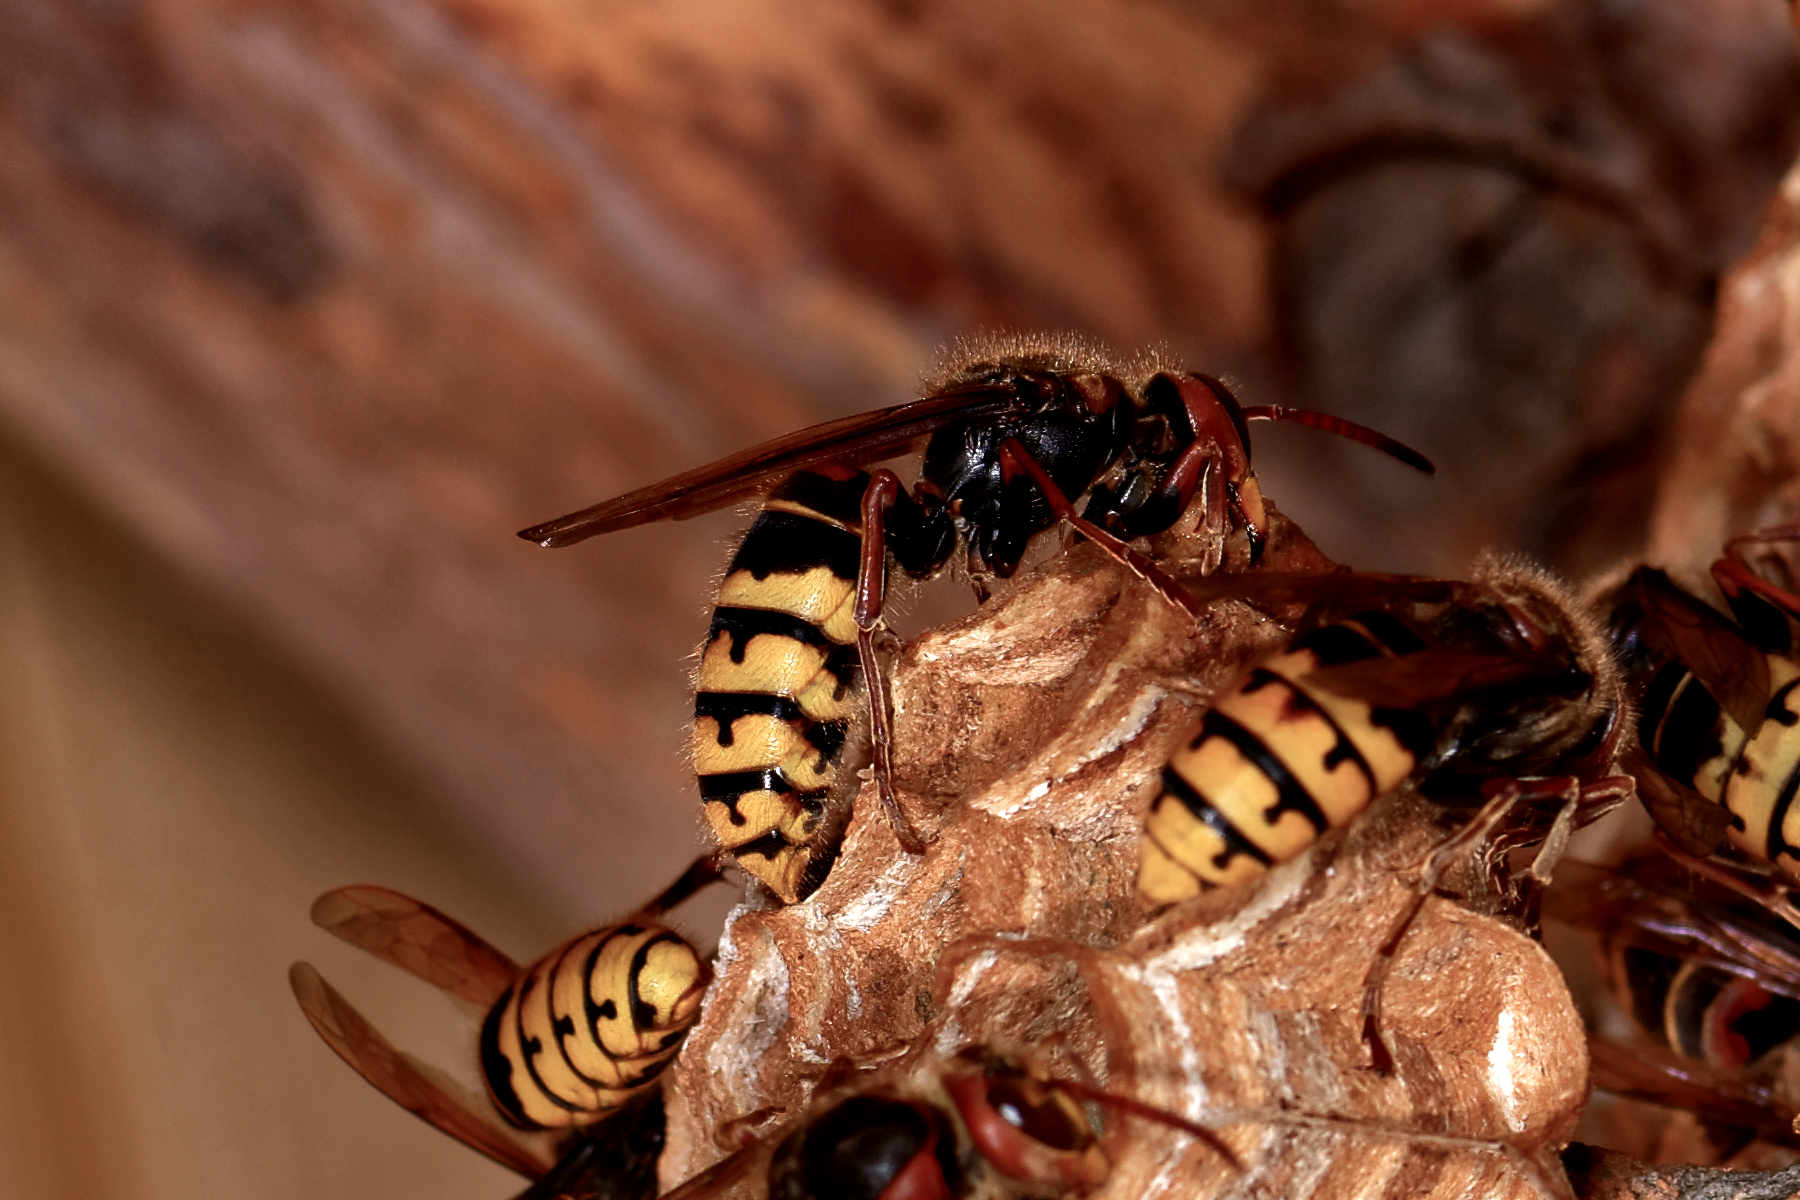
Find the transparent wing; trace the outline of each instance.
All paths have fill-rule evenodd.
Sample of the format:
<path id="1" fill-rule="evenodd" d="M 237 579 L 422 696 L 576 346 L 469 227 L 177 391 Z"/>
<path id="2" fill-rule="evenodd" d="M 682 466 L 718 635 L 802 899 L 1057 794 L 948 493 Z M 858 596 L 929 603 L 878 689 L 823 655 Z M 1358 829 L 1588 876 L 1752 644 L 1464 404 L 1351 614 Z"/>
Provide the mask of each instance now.
<path id="1" fill-rule="evenodd" d="M 764 491 L 797 470 L 827 462 L 859 464 L 895 457 L 949 422 L 1024 410 L 1015 390 L 981 387 L 945 391 L 917 401 L 825 422 L 779 437 L 701 467 L 521 531 L 520 537 L 547 547 L 561 547 L 601 534 L 660 520 L 688 518 Z"/>
<path id="2" fill-rule="evenodd" d="M 1791 1146 L 1800 1146 L 1792 1111 L 1783 1107 L 1770 1091 L 1746 1080 L 1676 1059 L 1665 1051 L 1639 1044 L 1624 1046 L 1597 1039 L 1590 1044 L 1592 1085 L 1597 1089 L 1695 1113 L 1708 1122 L 1750 1130 L 1767 1139 Z"/>
<path id="3" fill-rule="evenodd" d="M 1767 991 L 1800 1000 L 1800 931 L 1751 906 L 1726 889 L 1684 871 L 1673 861 L 1652 857 L 1610 867 L 1567 858 L 1557 869 L 1555 883 L 1545 894 L 1545 917 L 1595 932 L 1612 941 L 1641 947 L 1672 958 L 1700 963 L 1754 980 Z"/>
<path id="4" fill-rule="evenodd" d="M 1249 571 L 1179 579 L 1181 587 L 1201 602 L 1234 599 L 1259 607 L 1288 605 L 1341 613 L 1360 608 L 1373 608 L 1404 604 L 1452 603 L 1480 590 L 1476 584 L 1423 576 L 1343 571 L 1303 572 Z"/>
<path id="5" fill-rule="evenodd" d="M 1646 648 L 1659 659 L 1681 661 L 1707 688 L 1743 729 L 1758 727 L 1771 689 L 1767 658 L 1732 622 L 1678 585 L 1659 569 L 1641 568 L 1628 579 L 1624 593 L 1642 609 L 1637 631 Z"/>
<path id="6" fill-rule="evenodd" d="M 1389 708 L 1411 708 L 1438 701 L 1469 698 L 1504 688 L 1513 689 L 1529 685 L 1548 689 L 1564 682 L 1576 687 L 1580 681 L 1565 665 L 1514 656 L 1481 654 L 1450 650 L 1428 649 L 1398 656 L 1367 659 L 1317 670 L 1304 676 L 1308 686 Z"/>
<path id="7" fill-rule="evenodd" d="M 520 973 L 521 967 L 476 934 L 430 905 L 399 892 L 375 885 L 357 885 L 328 891 L 315 902 L 310 913 L 315 924 L 343 940 L 484 1011 L 493 1004 Z"/>
<path id="8" fill-rule="evenodd" d="M 535 1179 L 549 1171 L 553 1161 L 547 1151 L 529 1148 L 493 1118 L 481 1116 L 490 1106 L 444 1075 L 397 1049 L 308 964 L 300 961 L 290 969 L 290 983 L 304 1015 L 325 1042 L 363 1078 L 393 1101 L 448 1135 L 526 1178 Z"/>

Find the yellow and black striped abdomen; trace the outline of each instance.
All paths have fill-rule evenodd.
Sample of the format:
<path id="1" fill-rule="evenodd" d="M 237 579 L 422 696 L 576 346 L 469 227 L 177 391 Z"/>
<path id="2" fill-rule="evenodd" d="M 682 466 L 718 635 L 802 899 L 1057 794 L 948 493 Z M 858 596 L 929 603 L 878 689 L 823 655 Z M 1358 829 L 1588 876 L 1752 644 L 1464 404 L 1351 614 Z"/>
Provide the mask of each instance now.
<path id="1" fill-rule="evenodd" d="M 1703 963 L 1678 959 L 1637 945 L 1615 944 L 1608 955 L 1615 992 L 1637 1025 L 1654 1039 L 1683 1057 L 1731 1071 L 1742 1067 L 1800 1035 L 1800 1002 L 1769 992 L 1753 980 Z"/>
<path id="2" fill-rule="evenodd" d="M 771 494 L 728 567 L 700 663 L 692 750 L 707 822 L 721 846 L 788 904 L 804 898 L 822 881 L 837 852 L 844 817 L 837 809 L 839 764 L 858 706 L 857 630 L 853 612 L 862 545 L 860 507 L 869 477 L 861 470 L 800 472 Z"/>
<path id="3" fill-rule="evenodd" d="M 481 1030 L 480 1053 L 483 1072 L 493 1103 L 511 1123 L 527 1129 L 579 1127 L 603 1119 L 650 1082 L 674 1056 L 694 1020 L 711 973 L 692 947 L 675 933 L 652 924 L 627 924 L 594 931 L 573 941 L 529 967 L 490 1010 Z"/>
<path id="4" fill-rule="evenodd" d="M 1639 728 L 1640 742 L 1660 771 L 1727 810 L 1730 818 L 1728 838 L 1748 855 L 1772 862 L 1791 878 L 1800 880 L 1800 812 L 1793 803 L 1800 788 L 1800 662 L 1773 654 L 1767 658 L 1773 690 L 1755 729 L 1746 731 L 1737 724 L 1700 680 L 1679 663 L 1671 663 L 1656 674 L 1646 693 Z"/>
<path id="5" fill-rule="evenodd" d="M 1260 664 L 1215 702 L 1196 732 L 1163 769 L 1162 789 L 1147 814 L 1139 890 L 1151 904 L 1172 904 L 1207 889 L 1247 880 L 1301 853 L 1328 829 L 1345 824 L 1377 797 L 1402 783 L 1434 741 L 1434 730 L 1418 713 L 1386 710 L 1306 684 L 1307 676 L 1320 668 L 1420 649 L 1423 643 L 1403 624 L 1383 614 L 1373 613 L 1312 631 L 1286 651 Z"/>

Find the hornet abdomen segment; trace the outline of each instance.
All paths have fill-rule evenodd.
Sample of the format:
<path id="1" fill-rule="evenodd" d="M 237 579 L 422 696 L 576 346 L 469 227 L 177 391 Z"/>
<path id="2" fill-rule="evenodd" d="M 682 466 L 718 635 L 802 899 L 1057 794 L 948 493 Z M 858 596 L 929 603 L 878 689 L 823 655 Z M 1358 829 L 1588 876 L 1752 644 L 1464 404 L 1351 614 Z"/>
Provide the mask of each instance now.
<path id="1" fill-rule="evenodd" d="M 1746 731 L 1726 712 L 1698 677 L 1678 663 L 1670 663 L 1657 673 L 1646 695 L 1639 728 L 1640 742 L 1660 770 L 1726 810 L 1730 816 L 1729 840 L 1754 858 L 1771 861 L 1791 876 L 1800 875 L 1800 811 L 1793 802 L 1800 787 L 1800 661 L 1772 654 L 1767 660 L 1773 690 L 1755 729 Z"/>
<path id="2" fill-rule="evenodd" d="M 862 547 L 861 504 L 870 477 L 859 469 L 801 471 L 771 493 L 728 568 L 700 661 L 692 750 L 706 819 L 719 844 L 788 904 L 804 898 L 822 881 L 834 858 L 845 815 L 839 794 L 840 760 L 859 706 L 857 628 L 853 615 Z"/>
<path id="3" fill-rule="evenodd" d="M 1610 947 L 1610 967 L 1615 990 L 1639 1027 L 1682 1057 L 1727 1070 L 1738 1070 L 1800 1034 L 1800 1002 L 1769 992 L 1754 980 L 1701 962 L 1677 960 L 1647 948 L 1621 943 Z"/>
<path id="4" fill-rule="evenodd" d="M 1216 701 L 1192 739 L 1171 758 L 1147 817 L 1139 890 L 1151 904 L 1168 904 L 1253 877 L 1304 852 L 1323 832 L 1349 822 L 1376 798 L 1403 783 L 1430 748 L 1433 734 L 1413 713 L 1391 713 L 1307 682 L 1310 675 L 1327 667 L 1423 649 L 1422 641 L 1401 623 L 1379 612 L 1324 626 L 1297 640 L 1290 649 L 1263 661 Z"/>
<path id="5" fill-rule="evenodd" d="M 677 1052 L 688 1029 L 696 1019 L 710 973 L 693 948 L 672 931 L 647 923 L 633 923 L 597 930 L 572 941 L 527 969 L 490 1010 L 481 1030 L 480 1053 L 483 1074 L 495 1105 L 511 1123 L 526 1129 L 582 1127 L 604 1119 L 655 1078 Z"/>

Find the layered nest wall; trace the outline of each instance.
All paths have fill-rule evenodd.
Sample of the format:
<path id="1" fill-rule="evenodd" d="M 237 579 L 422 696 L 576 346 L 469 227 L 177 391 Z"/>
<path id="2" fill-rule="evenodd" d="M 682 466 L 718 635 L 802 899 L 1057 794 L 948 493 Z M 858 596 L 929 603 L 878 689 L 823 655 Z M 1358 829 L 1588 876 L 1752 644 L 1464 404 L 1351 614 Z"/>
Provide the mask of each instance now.
<path id="1" fill-rule="evenodd" d="M 1135 893 L 1142 820 L 1165 762 L 1190 731 L 1209 696 L 1290 637 L 1290 627 L 1240 600 L 1219 600 L 1196 623 L 1085 543 L 1066 550 L 982 608 L 912 641 L 894 667 L 895 777 L 902 804 L 933 840 L 922 856 L 902 852 L 866 786 L 838 863 L 820 891 L 798 906 L 737 908 L 727 922 L 704 1015 L 667 1078 L 668 1148 L 660 1164 L 664 1187 L 676 1185 L 749 1145 L 764 1156 L 825 1095 L 868 1088 L 915 1093 L 949 1057 L 973 1046 L 1025 1060 L 1049 1077 L 1080 1080 L 1213 1125 L 1241 1160 L 1241 1171 L 1201 1141 L 1143 1120 L 1107 1121 L 1111 1177 L 1094 1195 L 1107 1197 L 1533 1197 L 1562 1194 L 1559 1156 L 1588 1100 L 1587 1031 L 1558 965 L 1500 909 L 1483 870 L 1453 879 L 1457 899 L 1431 899 L 1400 950 L 1387 990 L 1382 1025 L 1397 1057 L 1392 1076 L 1373 1071 L 1359 1033 L 1363 980 L 1391 923 L 1413 897 L 1418 869 L 1445 832 L 1444 812 L 1403 791 L 1255 886 L 1216 894 L 1153 916 Z M 1582 1157 L 1582 1198 L 1709 1195 L 1706 1175 L 1678 1181 L 1604 1154 Z M 1265 568 L 1305 572 L 1330 566 L 1294 524 L 1278 517 Z M 1789 1195 L 1800 1175 L 1732 1176 L 1733 1195 Z M 767 1176 L 753 1168 L 720 1185 L 717 1196 L 763 1197 Z M 977 1194 L 1017 1195 L 990 1175 Z M 1178 535 L 1158 549 L 1168 562 L 1182 558 Z"/>

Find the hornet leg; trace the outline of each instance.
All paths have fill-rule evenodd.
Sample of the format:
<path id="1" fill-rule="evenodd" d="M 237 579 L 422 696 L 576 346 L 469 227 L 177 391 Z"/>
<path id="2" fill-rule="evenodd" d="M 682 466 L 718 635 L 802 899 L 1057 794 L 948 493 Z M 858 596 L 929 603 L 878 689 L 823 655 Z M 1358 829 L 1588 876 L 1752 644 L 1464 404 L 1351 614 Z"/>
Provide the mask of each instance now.
<path id="1" fill-rule="evenodd" d="M 1009 438 L 998 449 L 1003 475 L 1021 472 L 1037 487 L 1048 503 L 1052 512 L 1149 585 L 1164 599 L 1198 622 L 1202 609 L 1201 603 L 1150 559 L 1117 537 L 1079 516 L 1070 502 L 1026 448 L 1015 439 Z"/>
<path id="2" fill-rule="evenodd" d="M 1580 783 L 1570 777 L 1556 780 L 1505 781 L 1462 828 L 1439 843 L 1422 866 L 1415 888 L 1415 895 L 1394 921 L 1365 977 L 1362 1010 L 1362 1036 L 1369 1049 L 1372 1068 L 1382 1075 L 1392 1075 L 1395 1065 L 1394 1056 L 1381 1031 L 1380 1014 L 1385 983 L 1403 941 L 1425 905 L 1459 855 L 1472 846 L 1492 842 L 1508 817 L 1525 801 L 1559 795 L 1572 807 L 1580 800 Z"/>
<path id="3" fill-rule="evenodd" d="M 900 809 L 891 781 L 891 735 L 888 692 L 874 643 L 875 633 L 880 627 L 887 580 L 885 517 L 904 490 L 893 471 L 883 469 L 873 472 L 862 503 L 863 542 L 854 613 L 858 631 L 858 653 L 864 680 L 869 714 L 873 767 L 878 796 L 899 844 L 910 854 L 923 854 L 926 842 Z"/>
<path id="4" fill-rule="evenodd" d="M 655 918 L 678 906 L 705 888 L 724 879 L 722 852 L 715 851 L 700 856 L 691 863 L 678 878 L 638 910 L 636 915 L 647 918 Z"/>

